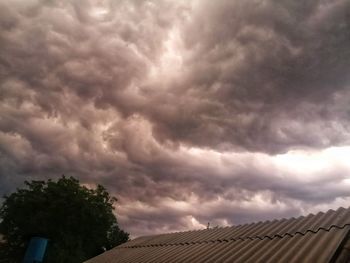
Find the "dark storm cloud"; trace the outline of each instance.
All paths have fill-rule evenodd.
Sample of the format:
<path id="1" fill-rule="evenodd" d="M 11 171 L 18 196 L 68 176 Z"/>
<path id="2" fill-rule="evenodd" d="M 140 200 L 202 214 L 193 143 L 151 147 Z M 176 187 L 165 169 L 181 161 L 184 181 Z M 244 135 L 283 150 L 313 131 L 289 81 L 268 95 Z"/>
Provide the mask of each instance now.
<path id="1" fill-rule="evenodd" d="M 185 46 L 184 66 L 187 78 L 181 84 L 181 88 L 171 92 L 172 100 L 183 102 L 174 115 L 164 117 L 164 113 L 153 112 L 152 116 L 157 124 L 156 130 L 159 137 L 169 137 L 194 145 L 225 148 L 226 144 L 249 150 L 276 152 L 285 150 L 296 145 L 302 146 L 323 147 L 349 140 L 344 134 L 334 127 L 331 132 L 322 132 L 322 126 L 331 126 L 331 120 L 337 118 L 332 110 L 335 94 L 345 92 L 349 89 L 350 52 L 348 47 L 350 39 L 350 7 L 348 1 L 310 1 L 306 4 L 288 1 L 201 1 L 192 18 L 184 27 L 183 34 Z M 289 121 L 298 125 L 313 125 L 315 129 L 308 131 L 321 133 L 321 138 L 305 138 L 305 133 L 296 131 Z"/>
<path id="2" fill-rule="evenodd" d="M 134 235 L 205 227 L 208 221 L 215 225 L 237 224 L 253 220 L 260 220 L 299 214 L 327 204 L 333 206 L 345 203 L 350 195 L 347 181 L 350 169 L 340 155 L 349 153 L 350 130 L 348 105 L 350 101 L 349 81 L 350 59 L 350 6 L 348 1 L 309 1 L 303 4 L 292 1 L 105 1 L 0 1 L 0 193 L 7 194 L 30 179 L 55 178 L 61 174 L 74 175 L 90 187 L 100 182 L 119 198 L 119 221 Z M 324 150 L 332 146 L 343 146 L 339 148 Z"/>

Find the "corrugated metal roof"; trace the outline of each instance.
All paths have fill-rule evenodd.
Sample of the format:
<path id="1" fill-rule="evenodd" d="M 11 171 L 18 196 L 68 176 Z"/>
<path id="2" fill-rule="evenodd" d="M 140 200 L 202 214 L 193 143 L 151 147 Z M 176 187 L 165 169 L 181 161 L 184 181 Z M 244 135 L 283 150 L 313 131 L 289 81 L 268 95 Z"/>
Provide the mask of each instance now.
<path id="1" fill-rule="evenodd" d="M 262 222 L 229 227 L 200 230 L 141 237 L 123 244 L 90 260 L 85 262 L 90 263 L 144 262 L 330 262 L 335 256 L 348 234 L 350 227 L 350 209 L 340 208 L 336 210 L 330 210 L 326 213 L 311 214 L 305 217 L 294 218 Z"/>

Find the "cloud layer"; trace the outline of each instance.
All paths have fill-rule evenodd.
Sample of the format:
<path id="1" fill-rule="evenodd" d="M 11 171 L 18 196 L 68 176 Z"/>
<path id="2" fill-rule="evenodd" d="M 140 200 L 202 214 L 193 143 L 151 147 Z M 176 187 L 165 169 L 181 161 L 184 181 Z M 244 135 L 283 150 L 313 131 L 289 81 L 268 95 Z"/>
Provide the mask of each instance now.
<path id="1" fill-rule="evenodd" d="M 85 185 L 103 184 L 120 199 L 117 212 L 120 223 L 132 236 L 205 227 L 208 221 L 213 225 L 227 225 L 294 215 L 347 204 L 350 199 L 350 167 L 346 158 L 350 153 L 350 112 L 348 108 L 350 100 L 350 2 L 345 0 L 296 2 L 292 1 L 118 1 L 0 1 L 0 194 L 10 193 L 25 180 L 56 177 L 64 174 L 77 176 Z"/>

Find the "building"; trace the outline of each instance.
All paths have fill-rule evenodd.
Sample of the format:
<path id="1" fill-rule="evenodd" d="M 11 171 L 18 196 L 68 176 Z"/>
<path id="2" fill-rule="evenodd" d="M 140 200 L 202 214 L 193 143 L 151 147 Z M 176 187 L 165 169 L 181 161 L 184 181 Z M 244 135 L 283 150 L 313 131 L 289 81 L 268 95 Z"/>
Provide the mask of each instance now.
<path id="1" fill-rule="evenodd" d="M 350 262 L 350 240 L 349 236 L 350 224 L 350 209 L 340 208 L 336 211 L 330 210 L 325 213 L 321 212 L 315 215 L 311 214 L 307 216 L 247 224 L 230 227 L 219 228 L 191 231 L 140 237 L 123 244 L 85 262 L 88 263 L 147 262 L 249 262 L 333 262 L 339 263 Z"/>

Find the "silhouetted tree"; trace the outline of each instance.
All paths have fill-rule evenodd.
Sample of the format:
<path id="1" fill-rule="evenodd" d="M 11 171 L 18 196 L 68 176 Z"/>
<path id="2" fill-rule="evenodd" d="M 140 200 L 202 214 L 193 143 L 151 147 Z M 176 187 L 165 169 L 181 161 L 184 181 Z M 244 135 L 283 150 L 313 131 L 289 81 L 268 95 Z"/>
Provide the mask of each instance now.
<path id="1" fill-rule="evenodd" d="M 20 262 L 23 258 L 27 245 L 31 237 L 36 236 L 47 237 L 49 241 L 46 257 L 47 262 L 61 262 L 72 263 L 81 262 L 128 240 L 129 234 L 120 229 L 113 213 L 115 198 L 110 196 L 104 187 L 99 185 L 93 190 L 81 185 L 78 180 L 72 177 L 68 178 L 63 176 L 57 182 L 50 180 L 25 182 L 26 188 L 20 189 L 5 198 L 0 210 L 0 231 L 3 235 L 4 243 L 0 244 L 0 262 Z"/>

